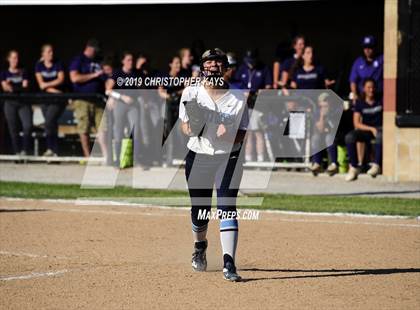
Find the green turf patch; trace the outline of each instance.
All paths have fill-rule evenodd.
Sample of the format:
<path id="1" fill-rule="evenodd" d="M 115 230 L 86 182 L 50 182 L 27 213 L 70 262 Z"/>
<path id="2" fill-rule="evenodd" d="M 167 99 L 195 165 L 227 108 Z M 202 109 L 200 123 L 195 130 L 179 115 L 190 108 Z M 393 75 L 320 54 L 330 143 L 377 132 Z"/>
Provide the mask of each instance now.
<path id="1" fill-rule="evenodd" d="M 416 199 L 375 197 L 333 196 L 311 196 L 305 195 L 267 194 L 253 194 L 241 199 L 264 197 L 262 205 L 246 205 L 245 208 L 279 210 L 313 212 L 334 212 L 388 215 L 420 216 L 420 200 Z M 154 189 L 136 189 L 128 187 L 118 187 L 110 189 L 82 189 L 77 185 L 50 184 L 32 183 L 8 182 L 0 182 L 0 197 L 7 197 L 40 199 L 76 199 L 80 198 L 89 199 L 101 199 L 114 200 L 128 202 L 138 202 L 153 201 L 157 204 L 168 205 L 172 204 L 171 199 L 176 202 L 172 205 L 180 205 L 179 201 L 185 202 L 184 206 L 188 206 L 188 196 L 186 191 L 152 190 Z"/>

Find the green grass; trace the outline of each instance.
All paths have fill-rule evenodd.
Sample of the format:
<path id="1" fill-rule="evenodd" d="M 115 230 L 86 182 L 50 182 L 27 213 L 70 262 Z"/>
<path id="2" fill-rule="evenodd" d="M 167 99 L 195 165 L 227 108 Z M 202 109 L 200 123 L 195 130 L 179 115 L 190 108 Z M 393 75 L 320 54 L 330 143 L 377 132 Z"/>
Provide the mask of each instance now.
<path id="1" fill-rule="evenodd" d="M 351 196 L 309 196 L 305 195 L 267 194 L 254 194 L 247 197 L 264 197 L 262 206 L 244 206 L 247 208 L 280 210 L 314 212 L 334 212 L 388 215 L 420 216 L 420 200 L 416 199 L 394 198 L 387 198 Z M 32 198 L 33 199 L 74 199 L 81 198 L 117 200 L 122 200 L 130 202 L 142 201 L 142 198 L 161 198 L 168 204 L 164 198 L 184 198 L 187 206 L 188 200 L 188 194 L 184 191 L 155 190 L 147 189 L 135 189 L 128 187 L 118 187 L 111 189 L 82 189 L 77 185 L 49 184 L 12 182 L 0 182 L 0 197 Z"/>

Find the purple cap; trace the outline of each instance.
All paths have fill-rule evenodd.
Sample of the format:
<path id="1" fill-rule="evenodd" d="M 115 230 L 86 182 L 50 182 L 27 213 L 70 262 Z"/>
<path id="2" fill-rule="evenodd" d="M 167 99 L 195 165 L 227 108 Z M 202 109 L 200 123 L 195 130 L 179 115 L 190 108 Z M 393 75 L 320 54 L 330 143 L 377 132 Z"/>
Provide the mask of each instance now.
<path id="1" fill-rule="evenodd" d="M 364 37 L 362 43 L 362 47 L 367 48 L 371 48 L 375 47 L 376 43 L 376 40 L 374 36 L 370 35 Z"/>

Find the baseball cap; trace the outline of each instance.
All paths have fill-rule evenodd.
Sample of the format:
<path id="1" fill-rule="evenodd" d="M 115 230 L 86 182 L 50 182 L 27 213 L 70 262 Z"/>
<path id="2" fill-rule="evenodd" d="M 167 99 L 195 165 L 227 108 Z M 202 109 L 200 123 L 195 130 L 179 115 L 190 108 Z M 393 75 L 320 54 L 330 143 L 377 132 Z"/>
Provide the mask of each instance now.
<path id="1" fill-rule="evenodd" d="M 367 48 L 373 48 L 376 44 L 376 40 L 374 36 L 370 35 L 364 37 L 362 43 L 362 47 Z"/>

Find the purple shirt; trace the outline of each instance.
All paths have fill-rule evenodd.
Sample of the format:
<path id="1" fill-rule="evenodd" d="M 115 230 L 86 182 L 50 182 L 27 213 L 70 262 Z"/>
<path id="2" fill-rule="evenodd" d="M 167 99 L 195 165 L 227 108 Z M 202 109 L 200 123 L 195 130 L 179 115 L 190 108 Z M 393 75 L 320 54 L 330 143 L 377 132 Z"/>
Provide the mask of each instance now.
<path id="1" fill-rule="evenodd" d="M 0 81 L 6 81 L 10 82 L 14 92 L 22 89 L 23 81 L 24 80 L 28 80 L 28 76 L 25 69 L 19 69 L 17 72 L 13 73 L 8 70 L 3 70 L 5 71 L 0 72 Z"/>
<path id="2" fill-rule="evenodd" d="M 289 72 L 292 67 L 295 63 L 297 59 L 293 55 L 292 57 L 286 58 L 282 64 L 281 62 L 281 65 L 280 72 L 284 71 Z"/>
<path id="3" fill-rule="evenodd" d="M 362 123 L 369 126 L 376 127 L 381 127 L 382 125 L 382 115 L 383 109 L 382 102 L 380 101 L 376 101 L 372 104 L 369 104 L 364 101 L 360 100 L 358 100 L 355 105 L 354 107 L 354 111 L 360 113 L 362 117 Z"/>
<path id="4" fill-rule="evenodd" d="M 378 55 L 380 56 L 375 57 L 372 62 L 368 62 L 364 56 L 357 58 L 353 64 L 349 78 L 349 82 L 357 84 L 357 88 L 359 93 L 363 93 L 363 82 L 368 78 L 375 80 L 377 91 L 382 94 L 383 86 L 383 55 Z"/>
<path id="5" fill-rule="evenodd" d="M 44 82 L 49 82 L 54 80 L 58 78 L 58 75 L 60 71 L 64 71 L 62 65 L 59 61 L 55 61 L 53 62 L 51 67 L 46 67 L 44 61 L 40 61 L 36 63 L 35 67 L 35 71 L 36 73 L 40 73 L 42 77 Z"/>
<path id="6" fill-rule="evenodd" d="M 242 64 L 238 69 L 235 75 L 235 79 L 237 80 L 239 85 L 241 89 L 248 89 L 255 92 L 266 87 L 266 85 L 272 85 L 272 76 L 270 71 L 268 67 L 263 65 L 264 66 L 258 66 L 252 69 L 249 68 L 246 64 Z"/>
<path id="7" fill-rule="evenodd" d="M 322 66 L 316 65 L 313 69 L 309 71 L 305 71 L 303 67 L 297 68 L 293 75 L 292 79 L 297 85 L 297 89 L 321 89 L 325 88 L 325 81 L 324 70 Z"/>
<path id="8" fill-rule="evenodd" d="M 88 58 L 83 54 L 75 57 L 70 64 L 69 71 L 76 71 L 81 74 L 87 74 L 96 72 L 101 70 L 101 65 L 93 59 Z M 104 90 L 104 86 L 105 76 L 101 77 L 98 77 L 83 83 L 73 83 L 73 89 L 75 92 L 86 93 L 102 93 Z"/>

